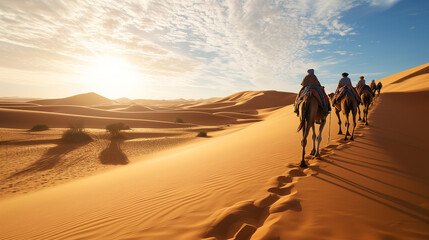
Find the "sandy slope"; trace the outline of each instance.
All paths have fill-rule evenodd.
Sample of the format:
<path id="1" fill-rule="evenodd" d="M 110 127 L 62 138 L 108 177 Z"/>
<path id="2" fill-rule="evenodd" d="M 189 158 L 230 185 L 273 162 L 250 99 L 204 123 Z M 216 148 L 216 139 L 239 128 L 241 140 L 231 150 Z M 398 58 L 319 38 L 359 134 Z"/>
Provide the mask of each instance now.
<path id="1" fill-rule="evenodd" d="M 376 107 L 370 116 L 370 127 L 359 126 L 355 142 L 334 141 L 324 149 L 320 162 L 315 163 L 312 168 L 314 176 L 301 178 L 295 185 L 296 193 L 289 197 L 300 201 L 285 212 L 272 212 L 262 227 L 256 230 L 252 239 L 429 239 L 429 164 L 426 160 L 429 150 L 425 137 L 429 132 L 429 128 L 423 126 L 429 119 L 429 114 L 418 116 L 415 109 L 409 109 L 409 105 L 424 107 L 424 102 L 429 101 L 429 92 L 421 93 L 390 93 L 382 94 Z"/>
<path id="2" fill-rule="evenodd" d="M 427 91 L 419 92 L 409 91 L 404 93 L 382 93 L 369 117 L 370 125 L 366 127 L 359 125 L 354 142 L 332 141 L 323 149 L 321 160 L 311 160 L 311 168 L 304 171 L 296 167 L 300 154 L 300 134 L 296 133 L 298 121 L 290 106 L 278 110 L 261 122 L 255 123 L 245 129 L 158 155 L 152 159 L 102 174 L 30 194 L 0 201 L 0 238 L 18 239 L 198 239 L 203 237 L 222 239 L 344 239 L 429 239 L 429 219 L 428 164 L 425 160 L 429 152 L 427 144 L 429 113 L 425 111 L 429 96 Z M 333 115 L 331 133 L 337 132 L 336 119 Z M 417 75 L 395 84 L 405 84 L 422 75 Z M 325 131 L 323 146 L 327 144 L 328 131 Z"/>
<path id="3" fill-rule="evenodd" d="M 418 91 L 422 91 L 429 90 L 429 86 L 428 82 L 429 76 L 429 62 L 420 66 L 407 70 L 398 73 L 378 80 L 377 82 L 382 82 L 383 85 L 382 92 L 386 91 L 389 92 L 401 92 Z"/>
<path id="4" fill-rule="evenodd" d="M 0 198 L 11 197 L 24 193 L 31 192 L 61 184 L 109 170 L 144 160 L 156 153 L 194 142 L 207 140 L 203 138 L 197 138 L 195 132 L 202 128 L 182 129 L 135 129 L 121 132 L 122 138 L 112 140 L 109 133 L 99 129 L 88 129 L 84 130 L 91 136 L 92 142 L 74 143 L 62 141 L 61 136 L 65 129 L 55 129 L 39 132 L 31 132 L 20 129 L 0 129 L 0 170 Z M 215 131 L 223 130 L 218 128 L 203 129 L 212 137 L 220 134 Z M 227 129 L 221 132 L 231 131 L 234 127 Z"/>
<path id="5" fill-rule="evenodd" d="M 0 126 L 4 127 L 11 126 L 11 123 L 6 120 L 7 115 L 17 114 L 17 111 L 9 111 L 4 109 L 7 109 L 23 110 L 18 112 L 22 114 L 24 110 L 29 114 L 33 113 L 34 117 L 28 117 L 25 119 L 21 119 L 22 123 L 20 124 L 29 123 L 25 125 L 20 126 L 14 125 L 14 127 L 28 128 L 37 123 L 43 123 L 47 124 L 47 122 L 36 122 L 35 118 L 39 121 L 43 121 L 43 118 L 37 116 L 45 116 L 46 112 L 55 114 L 59 118 L 59 113 L 64 113 L 64 116 L 85 117 L 84 119 L 89 119 L 90 117 L 99 118 L 109 118 L 124 119 L 122 120 L 109 120 L 112 121 L 127 121 L 131 127 L 157 127 L 155 121 L 167 123 L 173 123 L 177 118 L 181 118 L 186 124 L 211 125 L 221 125 L 238 123 L 241 116 L 214 115 L 210 113 L 194 111 L 179 111 L 175 110 L 163 111 L 148 111 L 144 112 L 134 111 L 112 111 L 80 106 L 55 105 L 57 106 L 33 106 L 29 107 L 25 106 L 17 106 L 8 108 L 0 109 L 0 114 L 4 114 L 3 120 L 0 120 Z M 55 124 L 55 127 L 67 127 L 69 122 L 59 119 Z M 88 127 L 96 127 L 103 128 L 106 121 L 103 121 L 97 126 L 94 120 Z M 145 120 L 146 123 L 138 123 L 135 125 L 136 120 Z M 159 124 L 159 128 L 168 127 L 168 125 Z M 175 124 L 176 128 L 182 125 Z M 52 124 L 53 120 L 47 120 Z M 154 121 L 150 124 L 148 120 Z M 134 119 L 133 123 L 129 122 Z M 257 120 L 257 117 L 252 118 Z"/>
<path id="6" fill-rule="evenodd" d="M 82 122 L 86 128 L 103 128 L 108 124 L 116 122 L 121 122 L 135 128 L 177 128 L 195 126 L 195 124 L 185 123 L 174 123 L 173 120 L 168 122 L 142 119 L 129 119 L 109 117 L 90 116 L 73 114 L 57 113 L 26 110 L 21 110 L 0 108 L 0 127 L 16 128 L 29 129 L 36 124 L 46 124 L 53 128 L 61 128 L 68 127 L 70 123 Z"/>
<path id="7" fill-rule="evenodd" d="M 286 168 L 284 163 L 296 161 L 295 156 L 299 154 L 299 143 L 294 137 L 288 138 L 288 134 L 296 134 L 296 118 L 291 111 L 291 107 L 281 110 L 266 121 L 254 124 L 242 130 L 172 153 L 98 176 L 1 202 L 0 215 L 3 216 L 0 224 L 5 229 L 0 232 L 6 236 L 21 238 L 36 236 L 46 239 L 55 239 L 63 237 L 83 237 L 116 238 L 137 237 L 173 239 L 180 235 L 185 239 L 194 239 L 199 237 L 207 226 L 206 219 L 217 210 L 232 205 L 238 201 L 252 199 L 266 194 L 265 184 L 269 178 L 281 174 Z M 262 138 L 270 141 L 261 142 Z M 25 216 L 30 218 L 23 222 Z M 41 217 L 39 212 L 44 211 Z M 3 219 L 8 219 L 7 224 Z"/>

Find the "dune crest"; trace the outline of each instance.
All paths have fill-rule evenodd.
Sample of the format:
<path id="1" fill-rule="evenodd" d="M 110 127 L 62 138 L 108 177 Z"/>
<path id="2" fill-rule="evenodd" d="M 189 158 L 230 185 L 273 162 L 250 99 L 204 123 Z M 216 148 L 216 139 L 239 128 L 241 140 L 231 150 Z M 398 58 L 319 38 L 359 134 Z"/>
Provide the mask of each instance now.
<path id="1" fill-rule="evenodd" d="M 396 92 L 425 91 L 429 90 L 429 63 L 427 63 L 408 70 L 406 70 L 398 73 L 378 80 L 377 82 L 382 82 L 383 86 L 382 91 L 391 92 Z"/>
<path id="2" fill-rule="evenodd" d="M 55 99 L 47 99 L 31 101 L 30 103 L 33 103 L 43 105 L 75 105 L 86 106 L 102 104 L 114 103 L 115 102 L 111 100 L 95 93 L 93 92 L 89 92 L 91 93 L 87 93 L 71 96 L 71 97 Z"/>

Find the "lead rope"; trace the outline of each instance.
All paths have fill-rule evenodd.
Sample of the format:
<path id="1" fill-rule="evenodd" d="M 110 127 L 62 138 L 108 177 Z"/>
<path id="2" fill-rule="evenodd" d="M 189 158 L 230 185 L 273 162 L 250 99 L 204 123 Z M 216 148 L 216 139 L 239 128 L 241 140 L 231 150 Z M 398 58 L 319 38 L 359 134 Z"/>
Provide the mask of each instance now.
<path id="1" fill-rule="evenodd" d="M 330 141 L 331 129 L 331 114 L 332 110 L 329 114 L 330 116 L 329 126 L 328 141 L 328 145 Z"/>

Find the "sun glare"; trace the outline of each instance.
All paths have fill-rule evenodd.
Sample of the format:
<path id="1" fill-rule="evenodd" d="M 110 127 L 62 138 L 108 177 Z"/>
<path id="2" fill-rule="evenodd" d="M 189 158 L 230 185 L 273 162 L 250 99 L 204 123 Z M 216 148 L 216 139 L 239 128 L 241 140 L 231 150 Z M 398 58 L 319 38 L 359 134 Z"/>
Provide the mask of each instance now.
<path id="1" fill-rule="evenodd" d="M 130 65 L 121 59 L 117 58 L 105 57 L 98 57 L 91 68 L 87 77 L 87 81 L 89 82 L 91 86 L 96 92 L 111 98 L 115 98 L 127 96 L 136 86 L 139 80 L 137 71 Z"/>

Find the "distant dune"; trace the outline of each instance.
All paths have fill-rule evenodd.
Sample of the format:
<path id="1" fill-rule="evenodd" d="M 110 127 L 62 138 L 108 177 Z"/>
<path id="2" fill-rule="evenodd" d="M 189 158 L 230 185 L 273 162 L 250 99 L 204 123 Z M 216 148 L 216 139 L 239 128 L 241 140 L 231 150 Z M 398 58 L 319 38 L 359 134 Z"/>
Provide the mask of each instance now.
<path id="1" fill-rule="evenodd" d="M 133 100 L 130 99 L 125 97 L 121 97 L 123 98 L 115 99 L 115 100 L 117 103 L 122 104 L 132 104 L 134 103 Z"/>
<path id="2" fill-rule="evenodd" d="M 40 100 L 42 99 L 38 98 L 31 98 L 15 97 L 0 97 L 0 101 L 1 103 L 10 102 L 22 102 L 22 103 L 31 101 Z"/>
<path id="3" fill-rule="evenodd" d="M 48 99 L 32 101 L 29 103 L 33 103 L 43 105 L 75 105 L 86 106 L 104 104 L 110 104 L 115 102 L 111 100 L 95 93 L 92 92 L 90 93 L 81 94 L 65 98 L 53 99 Z"/>
<path id="4" fill-rule="evenodd" d="M 61 99 L 50 99 L 35 101 L 28 103 L 8 103 L 0 104 L 0 127 L 25 128 L 30 128 L 34 125 L 40 123 L 47 124 L 51 127 L 68 127 L 70 123 L 80 121 L 87 127 L 96 128 L 103 128 L 108 124 L 114 122 L 123 122 L 133 128 L 149 127 L 154 128 L 174 128 L 198 125 L 209 126 L 248 123 L 260 121 L 259 110 L 264 109 L 269 112 L 275 110 L 270 108 L 284 106 L 293 102 L 296 94 L 272 91 L 253 91 L 236 94 L 221 99 L 197 100 L 193 101 L 180 99 L 176 101 L 172 100 L 144 100 L 147 105 L 135 104 L 120 104 L 109 99 L 94 93 L 83 94 Z M 178 118 L 183 124 L 174 123 Z M 128 102 L 126 98 L 121 102 Z M 144 101 L 134 100 L 138 102 Z"/>
<path id="5" fill-rule="evenodd" d="M 191 106 L 186 107 L 192 109 L 203 111 L 214 112 L 218 111 L 227 112 L 234 112 L 256 114 L 255 110 L 271 108 L 276 107 L 282 107 L 293 103 L 296 97 L 295 93 L 282 92 L 274 91 L 247 91 L 234 94 L 227 97 L 216 100 L 212 102 L 198 104 Z"/>
<path id="6" fill-rule="evenodd" d="M 125 108 L 119 110 L 121 111 L 134 112 L 147 111 L 151 111 L 154 109 L 147 107 L 137 104 L 133 104 Z"/>

